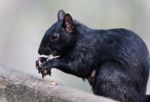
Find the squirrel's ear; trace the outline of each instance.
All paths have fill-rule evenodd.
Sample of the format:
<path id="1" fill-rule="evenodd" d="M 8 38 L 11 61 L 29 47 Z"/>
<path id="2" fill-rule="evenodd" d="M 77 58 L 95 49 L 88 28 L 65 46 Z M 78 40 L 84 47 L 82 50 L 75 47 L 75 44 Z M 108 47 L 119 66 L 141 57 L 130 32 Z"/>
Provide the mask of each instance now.
<path id="1" fill-rule="evenodd" d="M 64 18 L 65 12 L 63 10 L 59 10 L 57 15 L 58 19 L 58 21 L 65 19 Z"/>
<path id="2" fill-rule="evenodd" d="M 73 21 L 73 20 L 70 14 L 65 14 L 63 21 L 63 25 L 64 29 L 68 32 L 71 33 L 75 31 L 75 27 Z"/>

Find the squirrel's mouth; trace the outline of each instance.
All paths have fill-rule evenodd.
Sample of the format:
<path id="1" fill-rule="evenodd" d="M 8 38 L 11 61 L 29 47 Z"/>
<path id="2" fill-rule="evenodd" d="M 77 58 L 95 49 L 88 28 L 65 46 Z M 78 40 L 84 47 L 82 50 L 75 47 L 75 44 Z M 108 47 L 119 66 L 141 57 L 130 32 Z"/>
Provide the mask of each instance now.
<path id="1" fill-rule="evenodd" d="M 47 56 L 47 60 L 50 60 L 54 58 L 58 58 L 59 57 L 59 53 L 57 51 L 53 51 L 50 53 L 51 54 Z"/>
<path id="2" fill-rule="evenodd" d="M 47 56 L 51 56 L 49 55 L 53 56 L 57 56 L 58 55 L 58 51 L 51 51 L 51 53 Z"/>
<path id="3" fill-rule="evenodd" d="M 54 58 L 58 58 L 59 57 L 59 53 L 57 51 L 53 51 L 49 54 L 45 54 L 47 55 L 43 54 L 39 57 L 45 59 L 42 61 L 47 61 L 53 59 Z"/>

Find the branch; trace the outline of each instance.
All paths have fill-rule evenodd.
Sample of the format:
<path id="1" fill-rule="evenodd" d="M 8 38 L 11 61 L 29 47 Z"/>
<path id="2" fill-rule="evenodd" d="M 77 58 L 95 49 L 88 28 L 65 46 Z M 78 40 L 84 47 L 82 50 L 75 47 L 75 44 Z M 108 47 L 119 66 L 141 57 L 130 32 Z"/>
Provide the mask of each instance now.
<path id="1" fill-rule="evenodd" d="M 51 85 L 49 80 L 45 80 L 37 78 L 28 74 L 17 71 L 11 69 L 5 68 L 1 68 L 0 66 L 0 100 L 3 102 L 115 102 L 115 101 L 102 97 L 96 96 L 92 94 L 86 93 L 79 90 L 73 89 L 69 87 L 59 84 L 55 86 L 56 85 Z"/>

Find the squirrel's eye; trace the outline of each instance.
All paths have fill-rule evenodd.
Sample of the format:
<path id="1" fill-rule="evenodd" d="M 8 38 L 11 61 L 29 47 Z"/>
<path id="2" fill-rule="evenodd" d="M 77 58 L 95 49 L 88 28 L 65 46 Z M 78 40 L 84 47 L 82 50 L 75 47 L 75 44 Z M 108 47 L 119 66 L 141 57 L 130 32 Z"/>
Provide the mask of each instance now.
<path id="1" fill-rule="evenodd" d="M 51 39 L 53 40 L 57 40 L 58 39 L 60 35 L 57 33 L 53 33 L 55 34 L 51 35 Z"/>

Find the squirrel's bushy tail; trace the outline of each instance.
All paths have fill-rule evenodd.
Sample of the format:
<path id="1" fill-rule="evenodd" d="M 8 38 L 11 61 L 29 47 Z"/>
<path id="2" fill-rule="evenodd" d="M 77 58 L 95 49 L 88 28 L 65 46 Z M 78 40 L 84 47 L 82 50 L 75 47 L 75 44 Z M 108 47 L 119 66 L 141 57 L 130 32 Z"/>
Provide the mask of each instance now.
<path id="1" fill-rule="evenodd" d="M 150 95 L 146 95 L 146 99 L 145 102 L 150 102 Z"/>

